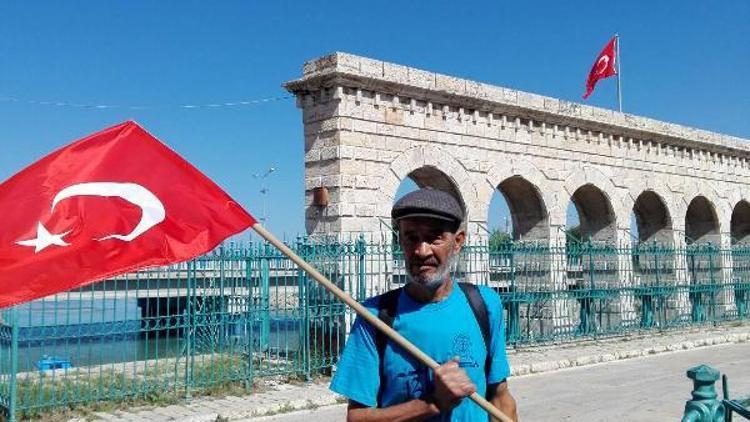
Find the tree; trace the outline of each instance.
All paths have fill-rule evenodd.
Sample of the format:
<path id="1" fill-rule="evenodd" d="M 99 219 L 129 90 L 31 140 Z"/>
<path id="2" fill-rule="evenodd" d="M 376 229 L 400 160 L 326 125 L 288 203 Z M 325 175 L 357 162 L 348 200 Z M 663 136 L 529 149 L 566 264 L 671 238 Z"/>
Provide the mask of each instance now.
<path id="1" fill-rule="evenodd" d="M 508 247 L 512 242 L 512 238 L 509 233 L 500 230 L 496 228 L 490 233 L 489 242 L 489 250 L 499 250 Z"/>
<path id="2" fill-rule="evenodd" d="M 566 237 L 568 242 L 572 242 L 581 243 L 583 239 L 582 238 L 582 233 L 580 225 L 566 230 Z"/>

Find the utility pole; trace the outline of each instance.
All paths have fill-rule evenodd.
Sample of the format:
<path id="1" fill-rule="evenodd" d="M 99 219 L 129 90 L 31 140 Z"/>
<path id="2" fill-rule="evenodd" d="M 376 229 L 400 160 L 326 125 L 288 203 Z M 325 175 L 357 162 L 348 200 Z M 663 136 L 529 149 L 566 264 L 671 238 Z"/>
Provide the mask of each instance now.
<path id="1" fill-rule="evenodd" d="M 260 220 L 263 225 L 266 226 L 268 217 L 268 212 L 267 195 L 270 190 L 266 186 L 266 178 L 277 169 L 275 167 L 271 166 L 262 174 L 254 174 L 254 178 L 260 179 L 261 187 L 260 192 L 262 196 L 262 212 Z"/>

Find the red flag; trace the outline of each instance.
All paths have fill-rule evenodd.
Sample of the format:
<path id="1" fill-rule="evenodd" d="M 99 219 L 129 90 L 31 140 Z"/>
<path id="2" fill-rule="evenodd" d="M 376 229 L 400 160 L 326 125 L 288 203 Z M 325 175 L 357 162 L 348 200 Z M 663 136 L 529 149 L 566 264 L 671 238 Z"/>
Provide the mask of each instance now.
<path id="1" fill-rule="evenodd" d="M 48 155 L 0 184 L 0 214 L 2 221 L 0 232 L 0 308 L 70 289 L 140 268 L 181 262 L 210 251 L 225 238 L 255 224 L 256 220 L 207 177 L 135 123 L 129 121 L 81 139 Z"/>
<path id="2" fill-rule="evenodd" d="M 593 65 L 588 77 L 586 85 L 586 92 L 583 96 L 583 99 L 587 99 L 593 91 L 596 83 L 600 80 L 617 74 L 615 61 L 616 61 L 615 45 L 617 38 L 616 36 L 611 39 L 600 53 Z"/>

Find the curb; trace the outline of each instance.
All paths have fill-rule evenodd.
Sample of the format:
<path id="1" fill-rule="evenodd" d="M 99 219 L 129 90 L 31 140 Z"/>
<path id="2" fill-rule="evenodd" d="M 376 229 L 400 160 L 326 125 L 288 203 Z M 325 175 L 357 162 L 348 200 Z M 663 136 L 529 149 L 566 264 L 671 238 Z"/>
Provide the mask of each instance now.
<path id="1" fill-rule="evenodd" d="M 307 410 L 339 404 L 343 398 L 331 392 L 317 397 L 313 399 L 301 399 L 293 400 L 255 407 L 245 415 L 240 417 L 249 418 L 267 416 L 295 411 Z M 238 419 L 237 415 L 220 415 L 220 417 L 224 416 L 226 420 Z"/>
<path id="2" fill-rule="evenodd" d="M 739 343 L 750 341 L 750 332 L 743 333 L 709 337 L 702 339 L 649 347 L 644 349 L 621 351 L 617 352 L 583 356 L 572 359 L 565 359 L 554 361 L 534 362 L 536 363 L 513 365 L 510 376 L 524 376 L 571 368 L 636 358 L 680 351 L 684 351 L 719 345 Z"/>

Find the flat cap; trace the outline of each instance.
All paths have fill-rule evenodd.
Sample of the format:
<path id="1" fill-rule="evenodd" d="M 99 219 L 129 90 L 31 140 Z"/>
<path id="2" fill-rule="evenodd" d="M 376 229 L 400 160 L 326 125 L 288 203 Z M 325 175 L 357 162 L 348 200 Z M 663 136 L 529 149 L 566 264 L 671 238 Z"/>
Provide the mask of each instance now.
<path id="1" fill-rule="evenodd" d="M 394 221 L 410 217 L 422 217 L 433 218 L 453 222 L 459 224 L 464 220 L 464 213 L 462 208 L 456 198 L 446 192 L 431 188 L 423 188 L 407 194 L 398 200 L 394 205 L 391 212 L 391 216 Z"/>

